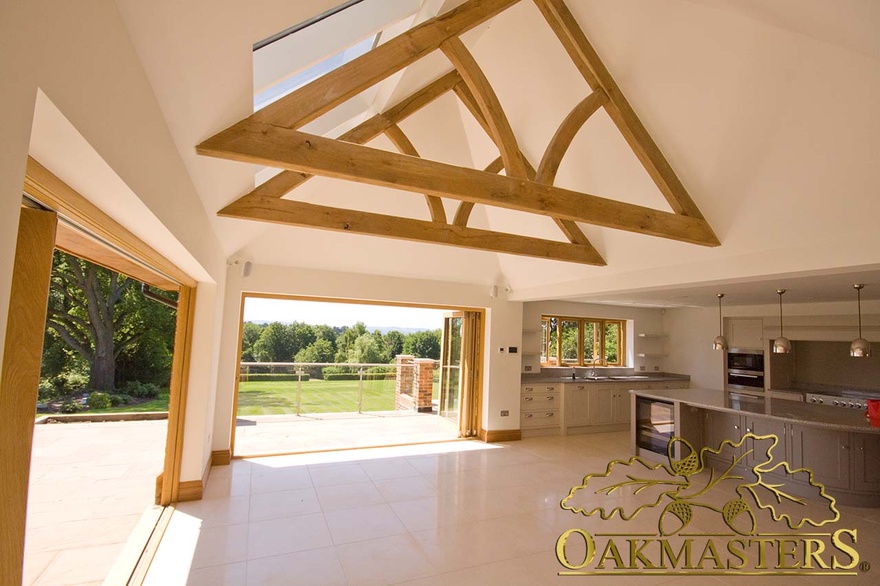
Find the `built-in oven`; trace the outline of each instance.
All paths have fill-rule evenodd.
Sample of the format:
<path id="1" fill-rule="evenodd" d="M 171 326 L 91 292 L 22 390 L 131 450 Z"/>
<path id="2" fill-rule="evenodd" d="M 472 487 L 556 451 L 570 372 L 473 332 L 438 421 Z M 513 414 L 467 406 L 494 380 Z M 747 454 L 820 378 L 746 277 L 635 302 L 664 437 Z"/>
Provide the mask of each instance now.
<path id="1" fill-rule="evenodd" d="M 727 389 L 757 392 L 764 392 L 765 386 L 764 353 L 760 350 L 754 349 L 730 349 L 727 354 Z"/>
<path id="2" fill-rule="evenodd" d="M 636 396 L 635 439 L 638 448 L 666 456 L 668 443 L 675 435 L 675 415 L 674 404 L 670 402 L 641 396 Z"/>
<path id="3" fill-rule="evenodd" d="M 764 355 L 762 350 L 754 349 L 730 349 L 727 354 L 727 369 L 730 370 L 754 372 L 764 373 Z"/>

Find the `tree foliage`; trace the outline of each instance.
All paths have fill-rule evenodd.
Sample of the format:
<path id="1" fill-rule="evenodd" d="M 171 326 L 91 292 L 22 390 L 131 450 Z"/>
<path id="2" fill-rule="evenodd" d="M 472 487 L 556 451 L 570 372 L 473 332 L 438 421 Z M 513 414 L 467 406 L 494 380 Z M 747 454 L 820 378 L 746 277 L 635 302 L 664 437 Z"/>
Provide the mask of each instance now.
<path id="1" fill-rule="evenodd" d="M 63 252 L 55 251 L 47 312 L 47 331 L 44 352 L 44 376 L 59 376 L 72 371 L 87 369 L 89 377 L 89 388 L 111 392 L 117 385 L 138 376 L 167 385 L 173 348 L 175 311 L 143 297 L 137 281 Z"/>

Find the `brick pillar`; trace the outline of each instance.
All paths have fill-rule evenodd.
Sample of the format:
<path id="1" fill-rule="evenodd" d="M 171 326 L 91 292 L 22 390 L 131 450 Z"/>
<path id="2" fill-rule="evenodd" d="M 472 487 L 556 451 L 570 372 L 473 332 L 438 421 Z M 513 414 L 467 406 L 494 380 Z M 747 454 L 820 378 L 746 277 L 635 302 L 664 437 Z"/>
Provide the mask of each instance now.
<path id="1" fill-rule="evenodd" d="M 398 355 L 396 358 L 396 377 L 395 410 L 416 410 L 416 403 L 413 391 L 414 389 L 414 357 L 410 355 Z"/>
<path id="2" fill-rule="evenodd" d="M 418 412 L 431 412 L 433 409 L 432 397 L 433 391 L 433 381 L 434 359 L 414 359 L 415 365 L 415 371 L 414 375 L 417 387 L 417 389 L 414 393 L 415 397 L 416 408 Z"/>

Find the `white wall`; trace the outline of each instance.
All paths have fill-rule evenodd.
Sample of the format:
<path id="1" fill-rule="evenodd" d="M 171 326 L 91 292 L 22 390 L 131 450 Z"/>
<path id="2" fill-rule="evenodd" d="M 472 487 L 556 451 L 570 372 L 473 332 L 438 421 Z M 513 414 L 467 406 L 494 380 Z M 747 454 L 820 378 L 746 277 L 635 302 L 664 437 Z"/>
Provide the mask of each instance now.
<path id="1" fill-rule="evenodd" d="M 520 346 L 522 322 L 522 304 L 508 301 L 502 290 L 496 299 L 490 298 L 488 286 L 445 282 L 261 265 L 255 264 L 249 277 L 243 277 L 237 265 L 230 268 L 227 273 L 222 337 L 220 345 L 220 364 L 217 399 L 215 411 L 213 450 L 223 450 L 229 448 L 233 411 L 234 382 L 237 375 L 238 340 L 242 294 L 248 292 L 347 299 L 354 301 L 383 301 L 477 308 L 486 308 L 485 341 L 486 354 L 483 363 L 483 402 L 482 425 L 486 430 L 519 429 L 519 356 L 498 352 L 499 347 Z M 510 417 L 501 418 L 500 410 L 510 410 Z"/>
<path id="2" fill-rule="evenodd" d="M 180 256 L 171 260 L 189 269 L 201 282 L 202 294 L 197 302 L 194 343 L 197 359 L 192 360 L 190 394 L 187 415 L 186 457 L 182 471 L 183 480 L 200 479 L 207 457 L 200 438 L 192 436 L 211 430 L 211 412 L 204 408 L 216 380 L 216 362 L 210 348 L 218 322 L 214 295 L 223 293 L 224 259 L 205 212 L 175 148 L 164 119 L 114 3 L 110 0 L 71 3 L 36 0 L 28 2 L 3 2 L 0 15 L 0 126 L 4 130 L 0 148 L 0 343 L 4 338 L 22 185 L 37 92 L 40 88 L 94 152 L 136 197 L 143 208 L 140 220 L 155 217 L 168 232 L 148 234 L 148 243 L 160 250 L 176 250 Z M 115 199 L 94 186 L 97 191 L 81 193 L 137 234 L 139 220 L 127 218 L 124 198 Z M 57 174 L 71 185 L 90 183 L 79 175 L 83 169 L 73 167 Z M 211 293 L 212 281 L 219 281 L 219 292 Z"/>

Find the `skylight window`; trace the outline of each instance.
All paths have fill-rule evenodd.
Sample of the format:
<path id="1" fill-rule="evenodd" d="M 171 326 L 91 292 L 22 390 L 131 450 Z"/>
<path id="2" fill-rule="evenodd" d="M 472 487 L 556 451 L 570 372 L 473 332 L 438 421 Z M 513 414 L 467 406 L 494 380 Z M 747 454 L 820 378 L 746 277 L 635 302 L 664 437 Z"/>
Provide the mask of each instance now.
<path id="1" fill-rule="evenodd" d="M 331 71 L 365 54 L 382 41 L 393 36 L 398 23 L 414 17 L 421 4 L 421 0 L 350 0 L 329 11 L 278 33 L 254 45 L 254 111 L 258 110 Z"/>

